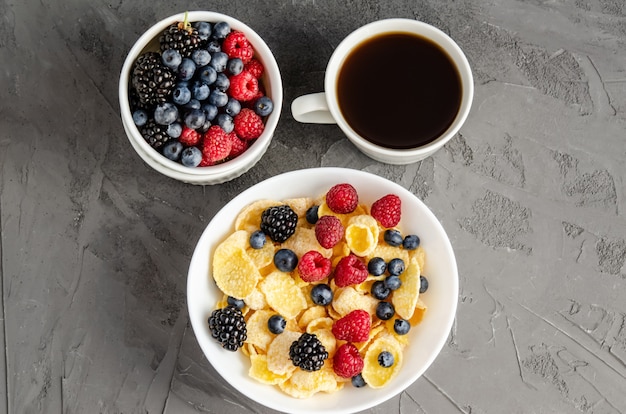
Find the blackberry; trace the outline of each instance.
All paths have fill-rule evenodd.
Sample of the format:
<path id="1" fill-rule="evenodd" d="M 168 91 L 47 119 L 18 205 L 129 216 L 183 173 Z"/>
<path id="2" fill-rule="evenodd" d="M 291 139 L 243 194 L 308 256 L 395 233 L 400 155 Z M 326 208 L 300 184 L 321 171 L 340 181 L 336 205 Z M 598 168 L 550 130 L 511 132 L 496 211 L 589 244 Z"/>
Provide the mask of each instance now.
<path id="1" fill-rule="evenodd" d="M 144 107 L 153 105 L 165 102 L 172 92 L 175 85 L 175 76 L 172 71 L 163 64 L 159 53 L 155 52 L 146 52 L 138 57 L 133 68 L 131 79 L 131 85 L 135 92 L 140 105 L 132 103 L 133 106 Z M 134 97 L 131 90 L 131 102 Z"/>
<path id="2" fill-rule="evenodd" d="M 306 371 L 317 371 L 321 369 L 324 364 L 324 361 L 328 358 L 328 354 L 323 345 L 315 334 L 303 333 L 299 338 L 291 344 L 289 354 L 291 360 L 294 365 Z"/>
<path id="3" fill-rule="evenodd" d="M 261 230 L 275 242 L 280 243 L 284 242 L 295 232 L 298 219 L 297 214 L 287 205 L 281 205 L 268 208 L 262 213 L 260 226 Z"/>
<path id="4" fill-rule="evenodd" d="M 149 118 L 145 125 L 139 128 L 139 130 L 144 139 L 155 149 L 159 149 L 167 143 L 171 138 L 167 133 L 167 126 L 157 124 L 153 118 Z"/>
<path id="5" fill-rule="evenodd" d="M 172 48 L 173 49 L 177 50 L 183 58 L 187 57 L 191 57 L 192 53 L 202 45 L 202 40 L 197 29 L 190 24 L 187 18 L 187 13 L 185 13 L 185 18 L 183 22 L 174 23 L 164 30 L 159 40 L 161 52 Z"/>
<path id="6" fill-rule="evenodd" d="M 230 351 L 236 351 L 242 346 L 247 337 L 247 332 L 245 320 L 241 310 L 234 306 L 230 305 L 223 308 L 214 310 L 208 320 L 212 336 L 215 339 L 226 349 Z"/>

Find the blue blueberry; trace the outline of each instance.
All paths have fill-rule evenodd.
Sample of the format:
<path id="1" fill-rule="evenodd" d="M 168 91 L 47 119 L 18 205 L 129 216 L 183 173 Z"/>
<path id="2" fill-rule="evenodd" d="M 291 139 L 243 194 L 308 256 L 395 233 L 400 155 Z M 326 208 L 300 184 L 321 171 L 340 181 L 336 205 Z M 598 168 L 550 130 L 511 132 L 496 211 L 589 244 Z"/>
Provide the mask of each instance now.
<path id="1" fill-rule="evenodd" d="M 219 51 L 221 52 L 214 52 L 211 56 L 211 60 L 209 64 L 212 67 L 219 73 L 225 71 L 228 60 L 228 55 L 224 52 Z"/>
<path id="2" fill-rule="evenodd" d="M 212 104 L 219 108 L 223 107 L 227 104 L 228 100 L 228 95 L 224 92 L 218 89 L 213 89 L 215 90 L 212 90 L 208 98 L 208 103 Z"/>
<path id="3" fill-rule="evenodd" d="M 395 313 L 395 309 L 393 305 L 389 302 L 382 301 L 377 304 L 376 311 L 376 315 L 379 319 L 383 320 L 387 320 L 391 319 L 394 315 Z"/>
<path id="4" fill-rule="evenodd" d="M 204 124 L 199 128 L 196 131 L 202 134 L 206 133 L 212 125 L 211 121 L 207 120 L 205 120 Z"/>
<path id="5" fill-rule="evenodd" d="M 198 79 L 202 81 L 204 84 L 208 85 L 212 85 L 215 81 L 217 78 L 217 71 L 212 67 L 208 65 L 202 67 L 198 69 L 197 74 Z"/>
<path id="6" fill-rule="evenodd" d="M 374 257 L 368 261 L 368 271 L 371 275 L 375 276 L 379 276 L 385 273 L 387 266 L 386 262 L 380 257 Z"/>
<path id="7" fill-rule="evenodd" d="M 197 99 L 199 101 L 203 101 L 207 99 L 210 93 L 210 89 L 208 85 L 200 81 L 199 81 L 192 83 L 192 87 L 191 92 L 193 96 L 193 98 Z"/>
<path id="8" fill-rule="evenodd" d="M 393 291 L 399 289 L 402 283 L 398 275 L 390 275 L 384 279 L 384 283 L 386 287 Z"/>
<path id="9" fill-rule="evenodd" d="M 390 367 L 395 363 L 394 359 L 393 354 L 387 351 L 382 351 L 378 356 L 378 362 L 380 366 L 386 368 Z"/>
<path id="10" fill-rule="evenodd" d="M 188 58 L 183 58 L 180 65 L 178 67 L 178 71 L 177 75 L 179 80 L 189 80 L 193 77 L 196 70 L 196 65 L 192 59 Z"/>
<path id="11" fill-rule="evenodd" d="M 239 309 L 243 309 L 245 305 L 245 304 L 244 300 L 240 299 L 230 296 L 228 296 L 227 299 L 227 303 L 228 305 L 233 306 Z"/>
<path id="12" fill-rule="evenodd" d="M 388 298 L 391 292 L 391 288 L 390 290 L 385 284 L 384 281 L 375 281 L 372 285 L 371 289 L 371 293 L 373 297 L 379 300 L 384 300 Z"/>
<path id="13" fill-rule="evenodd" d="M 420 286 L 419 293 L 424 293 L 428 290 L 429 284 L 428 279 L 422 275 L 420 275 Z"/>
<path id="14" fill-rule="evenodd" d="M 403 241 L 403 238 L 401 234 L 398 230 L 392 229 L 387 229 L 384 233 L 384 240 L 388 245 L 396 247 L 402 245 Z"/>
<path id="15" fill-rule="evenodd" d="M 233 117 L 238 114 L 241 110 L 241 103 L 237 100 L 231 97 L 230 96 L 227 103 L 224 108 L 225 113 Z"/>
<path id="16" fill-rule="evenodd" d="M 328 305 L 332 302 L 334 294 L 329 285 L 321 283 L 323 284 L 318 284 L 313 287 L 310 293 L 311 300 L 318 305 L 324 306 Z"/>
<path id="17" fill-rule="evenodd" d="M 254 249 L 259 249 L 263 248 L 266 242 L 266 236 L 264 232 L 260 230 L 258 230 L 253 232 L 250 236 L 249 241 L 250 246 Z"/>
<path id="18" fill-rule="evenodd" d="M 182 132 L 182 127 L 181 123 L 177 122 L 173 122 L 175 123 L 170 124 L 167 129 L 166 132 L 170 137 L 175 138 L 179 138 Z"/>
<path id="19" fill-rule="evenodd" d="M 244 65 L 243 61 L 239 58 L 232 58 L 228 60 L 227 64 L 227 68 L 228 72 L 232 75 L 236 75 L 240 74 L 243 70 L 244 69 Z"/>
<path id="20" fill-rule="evenodd" d="M 193 109 L 188 111 L 184 118 L 184 122 L 187 127 L 193 129 L 197 129 L 202 127 L 206 121 L 206 117 L 205 112 L 200 109 Z"/>
<path id="21" fill-rule="evenodd" d="M 420 244 L 420 240 L 418 236 L 413 234 L 406 236 L 403 241 L 403 248 L 407 250 L 413 250 L 417 248 Z"/>
<path id="22" fill-rule="evenodd" d="M 202 160 L 202 153 L 199 148 L 195 147 L 187 147 L 182 151 L 180 160 L 183 165 L 189 167 L 195 167 L 199 165 Z"/>
<path id="23" fill-rule="evenodd" d="M 227 133 L 229 133 L 233 131 L 234 127 L 234 122 L 232 117 L 226 113 L 221 113 L 216 116 L 214 124 L 220 125 L 219 126 Z"/>
<path id="24" fill-rule="evenodd" d="M 256 100 L 254 104 L 254 110 L 260 117 L 267 116 L 272 113 L 273 109 L 273 102 L 268 96 L 264 96 Z"/>
<path id="25" fill-rule="evenodd" d="M 211 60 L 211 55 L 209 51 L 205 49 L 197 49 L 192 52 L 191 59 L 193 60 L 197 67 L 201 67 L 209 64 Z"/>
<path id="26" fill-rule="evenodd" d="M 214 24 L 212 33 L 212 37 L 216 39 L 224 39 L 231 32 L 231 28 L 229 24 L 227 22 L 221 21 Z"/>
<path id="27" fill-rule="evenodd" d="M 268 328 L 271 333 L 276 334 L 281 334 L 285 329 L 286 325 L 286 321 L 284 317 L 280 315 L 276 314 L 277 315 L 272 315 L 268 320 Z"/>
<path id="28" fill-rule="evenodd" d="M 361 374 L 358 374 L 351 378 L 351 381 L 352 385 L 356 388 L 361 388 L 367 385 Z"/>
<path id="29" fill-rule="evenodd" d="M 228 77 L 223 73 L 218 73 L 214 84 L 215 88 L 225 92 L 229 87 L 230 85 L 230 81 Z"/>
<path id="30" fill-rule="evenodd" d="M 187 86 L 183 84 L 177 84 L 172 93 L 172 99 L 174 103 L 181 106 L 186 104 L 190 101 L 192 96 L 191 92 Z M 170 50 L 172 49 L 167 49 Z"/>
<path id="31" fill-rule="evenodd" d="M 211 53 L 220 52 L 221 50 L 221 43 L 217 40 L 210 40 L 207 44 L 206 49 Z"/>
<path id="32" fill-rule="evenodd" d="M 197 30 L 199 36 L 201 40 L 208 40 L 212 33 L 212 27 L 211 23 L 203 21 L 199 21 L 201 22 L 195 22 L 191 25 Z"/>
<path id="33" fill-rule="evenodd" d="M 180 157 L 183 150 L 183 145 L 179 141 L 175 140 L 171 140 L 163 146 L 162 152 L 165 157 L 173 161 L 178 161 Z"/>
<path id="34" fill-rule="evenodd" d="M 155 109 L 154 116 L 154 120 L 157 124 L 164 125 L 168 125 L 176 121 L 178 117 L 178 110 L 177 106 L 169 102 L 165 102 L 157 105 Z"/>
<path id="35" fill-rule="evenodd" d="M 391 259 L 387 265 L 387 271 L 388 271 L 390 275 L 400 275 L 405 269 L 405 264 L 403 260 L 399 258 L 393 258 L 395 259 Z"/>
<path id="36" fill-rule="evenodd" d="M 316 224 L 319 218 L 318 216 L 318 212 L 319 206 L 315 205 L 311 207 L 306 211 L 306 219 L 309 224 Z"/>
<path id="37" fill-rule="evenodd" d="M 201 108 L 201 102 L 194 98 L 192 98 L 187 104 L 183 105 L 184 108 L 188 110 L 199 109 Z"/>
<path id="38" fill-rule="evenodd" d="M 201 107 L 201 109 L 205 112 L 206 118 L 209 121 L 213 121 L 217 115 L 218 113 L 218 108 L 214 105 L 207 103 L 203 103 Z"/>
<path id="39" fill-rule="evenodd" d="M 407 320 L 398 318 L 394 322 L 394 330 L 396 334 L 401 335 L 406 335 L 409 331 L 411 327 L 409 322 Z"/>
<path id="40" fill-rule="evenodd" d="M 133 119 L 133 120 L 136 126 L 140 127 L 146 124 L 148 120 L 148 112 L 142 109 L 135 110 L 132 115 Z"/>
<path id="41" fill-rule="evenodd" d="M 162 52 L 161 57 L 163 64 L 170 69 L 176 72 L 178 68 L 182 61 L 182 57 L 178 50 L 174 49 L 168 49 Z"/>
<path id="42" fill-rule="evenodd" d="M 287 272 L 291 272 L 296 268 L 298 263 L 298 258 L 294 251 L 284 248 L 279 250 L 275 253 L 273 261 L 275 265 L 280 271 Z"/>

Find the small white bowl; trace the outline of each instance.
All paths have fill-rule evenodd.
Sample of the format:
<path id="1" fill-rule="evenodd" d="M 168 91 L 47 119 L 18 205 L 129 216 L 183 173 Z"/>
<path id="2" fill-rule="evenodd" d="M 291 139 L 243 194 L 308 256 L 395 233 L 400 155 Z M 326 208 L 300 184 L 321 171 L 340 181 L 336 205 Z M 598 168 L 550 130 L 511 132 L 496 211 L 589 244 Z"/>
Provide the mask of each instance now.
<path id="1" fill-rule="evenodd" d="M 241 21 L 223 14 L 207 11 L 190 11 L 187 16 L 190 22 L 204 21 L 211 22 L 225 21 L 235 30 L 243 31 L 255 50 L 255 56 L 263 65 L 265 69 L 262 79 L 267 95 L 272 99 L 274 106 L 273 112 L 267 117 L 264 132 L 244 153 L 233 159 L 215 166 L 190 168 L 168 159 L 150 146 L 141 135 L 132 118 L 129 100 L 129 83 L 134 62 L 145 51 L 158 51 L 158 39 L 161 33 L 172 24 L 184 20 L 184 13 L 171 16 L 162 20 L 151 27 L 138 39 L 127 55 L 121 71 L 119 85 L 119 97 L 121 117 L 125 132 L 132 146 L 143 160 L 154 169 L 169 177 L 188 183 L 206 185 L 217 184 L 231 180 L 243 174 L 256 164 L 264 154 L 271 141 L 279 119 L 282 108 L 283 95 L 282 78 L 275 58 L 269 47 L 255 31 Z"/>
<path id="2" fill-rule="evenodd" d="M 439 353 L 448 338 L 456 312 L 458 293 L 458 277 L 456 261 L 450 242 L 439 221 L 425 204 L 404 188 L 388 180 L 366 172 L 341 168 L 315 168 L 295 171 L 273 177 L 253 186 L 233 199 L 216 214 L 200 237 L 190 263 L 187 286 L 187 301 L 191 323 L 200 346 L 209 361 L 220 375 L 233 387 L 252 400 L 267 407 L 284 412 L 299 414 L 325 413 L 342 414 L 358 412 L 375 406 L 399 394 L 423 374 Z M 319 393 L 307 400 L 295 399 L 281 392 L 277 387 L 260 383 L 248 376 L 249 360 L 241 351 L 235 353 L 224 350 L 211 336 L 207 321 L 217 301 L 222 295 L 211 277 L 211 259 L 217 244 L 234 231 L 235 217 L 245 206 L 258 199 L 269 199 L 280 200 L 297 197 L 316 197 L 323 194 L 332 186 L 341 182 L 351 183 L 358 192 L 360 202 L 368 205 L 386 194 L 393 193 L 399 196 L 402 202 L 403 216 L 399 226 L 405 231 L 417 234 L 426 253 L 426 265 L 422 273 L 429 279 L 429 289 L 421 297 L 428 307 L 423 322 L 410 330 L 409 346 L 405 350 L 403 366 L 399 374 L 384 388 L 374 389 L 368 387 L 357 389 L 348 384 L 341 390 L 332 394 Z"/>

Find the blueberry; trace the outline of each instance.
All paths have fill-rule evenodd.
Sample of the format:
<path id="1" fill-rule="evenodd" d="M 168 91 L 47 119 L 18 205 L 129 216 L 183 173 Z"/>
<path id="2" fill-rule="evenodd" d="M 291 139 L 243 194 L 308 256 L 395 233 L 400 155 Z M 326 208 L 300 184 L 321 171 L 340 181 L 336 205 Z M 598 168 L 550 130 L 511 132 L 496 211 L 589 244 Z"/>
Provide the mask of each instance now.
<path id="1" fill-rule="evenodd" d="M 217 78 L 217 71 L 211 66 L 207 65 L 202 67 L 198 69 L 197 78 L 207 85 L 212 85 L 215 81 Z"/>
<path id="2" fill-rule="evenodd" d="M 178 161 L 183 149 L 183 145 L 179 141 L 175 140 L 171 140 L 163 146 L 162 152 L 165 157 L 173 161 Z"/>
<path id="3" fill-rule="evenodd" d="M 373 257 L 368 263 L 368 271 L 371 275 L 375 276 L 379 276 L 385 273 L 387 265 L 385 261 L 380 257 Z"/>
<path id="4" fill-rule="evenodd" d="M 388 245 L 396 247 L 402 245 L 403 241 L 403 238 L 401 234 L 398 230 L 392 229 L 387 229 L 384 233 L 384 240 Z"/>
<path id="5" fill-rule="evenodd" d="M 245 305 L 245 304 L 244 300 L 240 299 L 230 296 L 228 296 L 227 299 L 227 303 L 228 305 L 233 306 L 239 309 L 243 309 Z"/>
<path id="6" fill-rule="evenodd" d="M 201 107 L 201 102 L 194 98 L 192 98 L 187 104 L 183 105 L 184 108 L 189 110 L 196 109 L 200 109 Z"/>
<path id="7" fill-rule="evenodd" d="M 228 72 L 232 75 L 236 75 L 241 73 L 244 69 L 244 65 L 243 61 L 239 58 L 232 58 L 228 60 L 227 64 L 227 68 Z"/>
<path id="8" fill-rule="evenodd" d="M 176 72 L 178 68 L 182 61 L 182 57 L 178 50 L 174 49 L 168 49 L 162 52 L 161 57 L 163 64 L 170 69 Z"/>
<path id="9" fill-rule="evenodd" d="M 238 114 L 241 110 L 241 103 L 237 100 L 231 97 L 228 100 L 227 104 L 225 105 L 224 110 L 227 114 L 233 117 Z"/>
<path id="10" fill-rule="evenodd" d="M 197 66 L 198 67 L 208 65 L 211 60 L 211 55 L 208 50 L 204 49 L 197 49 L 192 52 L 191 58 Z"/>
<path id="11" fill-rule="evenodd" d="M 391 291 L 385 284 L 384 281 L 375 281 L 372 285 L 371 289 L 371 293 L 373 297 L 379 300 L 385 300 L 390 295 Z"/>
<path id="12" fill-rule="evenodd" d="M 208 85 L 200 81 L 199 81 L 192 83 L 192 88 L 191 92 L 194 98 L 200 101 L 206 100 L 208 97 L 210 93 L 210 89 Z"/>
<path id="13" fill-rule="evenodd" d="M 268 328 L 270 332 L 274 334 L 278 334 L 282 333 L 285 329 L 286 325 L 286 321 L 285 318 L 280 315 L 276 314 L 277 315 L 272 315 L 268 320 Z"/>
<path id="14" fill-rule="evenodd" d="M 250 236 L 249 241 L 250 246 L 254 249 L 259 249 L 263 248 L 266 242 L 266 237 L 263 231 L 258 230 L 253 232 Z"/>
<path id="15" fill-rule="evenodd" d="M 395 258 L 391 260 L 390 260 L 387 266 L 387 271 L 388 271 L 390 275 L 400 275 L 405 269 L 405 264 L 403 260 L 399 258 Z"/>
<path id="16" fill-rule="evenodd" d="M 193 109 L 188 111 L 184 118 L 184 122 L 187 127 L 193 129 L 197 129 L 203 126 L 206 120 L 206 116 L 204 112 L 200 109 Z"/>
<path id="17" fill-rule="evenodd" d="M 230 25 L 227 22 L 221 21 L 214 24 L 212 34 L 213 38 L 218 39 L 224 39 L 231 31 Z"/>
<path id="18" fill-rule="evenodd" d="M 313 287 L 310 293 L 310 296 L 313 302 L 318 305 L 324 306 L 328 305 L 332 302 L 334 294 L 329 285 L 321 283 L 323 284 L 318 284 Z"/>
<path id="19" fill-rule="evenodd" d="M 209 64 L 212 67 L 219 73 L 225 71 L 228 60 L 228 55 L 224 52 L 219 51 L 221 52 L 214 52 L 211 56 L 211 60 Z"/>
<path id="20" fill-rule="evenodd" d="M 351 382 L 354 387 L 356 388 L 360 388 L 365 386 L 366 385 L 367 385 L 361 374 L 358 374 L 351 378 Z"/>
<path id="21" fill-rule="evenodd" d="M 206 40 L 211 36 L 212 32 L 212 27 L 210 23 L 208 22 L 201 21 L 199 22 L 195 22 L 191 25 L 197 30 L 199 36 L 201 40 Z"/>
<path id="22" fill-rule="evenodd" d="M 209 52 L 211 53 L 220 52 L 221 50 L 221 45 L 219 41 L 217 40 L 212 40 L 208 42 L 206 47 Z"/>
<path id="23" fill-rule="evenodd" d="M 315 205 L 311 207 L 306 211 L 306 219 L 309 224 L 316 224 L 319 218 L 318 216 L 318 212 L 319 206 Z"/>
<path id="24" fill-rule="evenodd" d="M 175 138 L 179 138 L 182 132 L 182 126 L 179 122 L 175 122 L 167 126 L 168 127 L 166 132 L 170 137 Z"/>
<path id="25" fill-rule="evenodd" d="M 232 117 L 226 113 L 221 113 L 217 115 L 217 116 L 214 123 L 215 124 L 219 125 L 226 133 L 229 133 L 233 131 L 234 127 L 234 122 Z"/>
<path id="26" fill-rule="evenodd" d="M 420 240 L 418 236 L 413 234 L 406 236 L 403 241 L 403 248 L 407 250 L 412 250 L 416 249 L 419 245 L 420 244 Z"/>
<path id="27" fill-rule="evenodd" d="M 225 92 L 229 87 L 230 85 L 230 81 L 228 77 L 223 73 L 218 73 L 215 81 L 214 86 L 218 89 Z"/>
<path id="28" fill-rule="evenodd" d="M 298 259 L 297 255 L 293 251 L 289 249 L 284 248 L 277 251 L 274 256 L 274 263 L 279 270 L 285 272 L 291 272 L 297 267 Z"/>
<path id="29" fill-rule="evenodd" d="M 132 115 L 133 119 L 133 120 L 136 126 L 140 127 L 146 124 L 148 120 L 148 114 L 145 110 L 141 109 L 135 110 Z"/>
<path id="30" fill-rule="evenodd" d="M 228 100 L 228 95 L 224 92 L 218 89 L 213 89 L 215 90 L 212 90 L 208 98 L 208 103 L 212 104 L 219 108 L 223 107 L 227 104 Z"/>
<path id="31" fill-rule="evenodd" d="M 218 108 L 214 105 L 207 103 L 203 103 L 201 107 L 201 109 L 205 112 L 206 118 L 209 121 L 213 121 L 217 115 L 218 113 Z"/>
<path id="32" fill-rule="evenodd" d="M 424 293 L 428 290 L 429 284 L 427 278 L 422 275 L 420 275 L 420 286 L 419 293 Z"/>
<path id="33" fill-rule="evenodd" d="M 376 311 L 376 315 L 379 319 L 383 320 L 387 320 L 391 319 L 394 315 L 395 314 L 395 310 L 394 306 L 390 303 L 388 302 L 382 301 L 377 304 Z"/>
<path id="34" fill-rule="evenodd" d="M 202 160 L 202 152 L 196 147 L 187 147 L 182 151 L 180 160 L 183 165 L 189 167 L 195 167 L 199 165 Z"/>
<path id="35" fill-rule="evenodd" d="M 196 69 L 196 65 L 192 59 L 188 58 L 183 58 L 180 65 L 178 67 L 178 72 L 177 74 L 179 79 L 184 80 L 188 80 L 192 79 Z"/>
<path id="36" fill-rule="evenodd" d="M 387 351 L 382 351 L 378 356 L 378 362 L 380 366 L 386 368 L 391 367 L 394 363 L 394 359 L 393 354 Z"/>
<path id="37" fill-rule="evenodd" d="M 196 131 L 202 134 L 206 133 L 212 125 L 211 121 L 207 120 L 206 119 L 204 123 L 200 128 L 196 129 Z"/>
<path id="38" fill-rule="evenodd" d="M 390 275 L 384 279 L 384 283 L 386 287 L 393 291 L 398 289 L 401 285 L 402 283 L 398 275 Z"/>
<path id="39" fill-rule="evenodd" d="M 406 335 L 409 331 L 411 327 L 409 322 L 407 320 L 397 318 L 394 322 L 394 330 L 396 334 L 401 335 Z"/>
<path id="40" fill-rule="evenodd" d="M 273 103 L 270 97 L 264 96 L 256 100 L 254 104 L 254 110 L 260 117 L 267 116 L 273 111 Z"/>
<path id="41" fill-rule="evenodd" d="M 192 96 L 191 92 L 187 86 L 182 84 L 178 84 L 172 92 L 172 99 L 174 103 L 181 106 L 186 104 L 190 101 Z"/>
<path id="42" fill-rule="evenodd" d="M 176 121 L 178 117 L 178 108 L 173 103 L 165 102 L 158 105 L 155 109 L 154 116 L 154 120 L 157 124 L 164 125 L 168 125 Z"/>

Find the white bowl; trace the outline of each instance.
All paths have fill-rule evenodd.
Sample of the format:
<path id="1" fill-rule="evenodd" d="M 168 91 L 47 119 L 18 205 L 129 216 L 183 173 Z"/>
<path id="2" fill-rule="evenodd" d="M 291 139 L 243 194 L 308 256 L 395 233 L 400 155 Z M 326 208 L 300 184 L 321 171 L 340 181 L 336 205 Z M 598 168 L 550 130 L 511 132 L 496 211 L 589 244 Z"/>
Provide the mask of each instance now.
<path id="1" fill-rule="evenodd" d="M 251 187 L 233 199 L 216 214 L 200 237 L 190 263 L 187 287 L 187 299 L 191 323 L 200 346 L 207 358 L 219 374 L 232 386 L 246 396 L 260 404 L 279 411 L 301 414 L 314 413 L 330 413 L 337 414 L 358 412 L 377 405 L 393 397 L 411 385 L 432 363 L 447 340 L 456 312 L 458 293 L 458 277 L 456 261 L 448 238 L 440 223 L 426 205 L 403 187 L 381 177 L 361 171 L 341 168 L 316 168 L 294 171 L 273 177 Z M 332 394 L 319 393 L 306 400 L 296 399 L 285 394 L 276 387 L 260 383 L 248 376 L 249 360 L 241 351 L 235 353 L 224 350 L 211 336 L 207 321 L 221 293 L 214 283 L 210 273 L 212 256 L 217 244 L 234 231 L 234 221 L 237 214 L 247 205 L 256 200 L 268 198 L 278 200 L 297 197 L 315 197 L 325 193 L 330 187 L 341 182 L 351 183 L 358 192 L 360 202 L 370 205 L 374 201 L 391 192 L 401 197 L 403 215 L 400 226 L 404 231 L 417 234 L 426 253 L 426 266 L 422 273 L 429 279 L 429 289 L 421 297 L 428 307 L 423 322 L 409 331 L 410 343 L 405 350 L 403 366 L 400 373 L 382 389 L 363 388 L 357 389 L 348 384 L 341 390 Z"/>
<path id="2" fill-rule="evenodd" d="M 128 95 L 130 78 L 134 62 L 143 53 L 150 50 L 158 51 L 158 39 L 161 33 L 172 24 L 184 20 L 184 13 L 171 16 L 162 20 L 151 27 L 138 39 L 127 55 L 121 71 L 119 85 L 119 97 L 121 117 L 125 132 L 132 146 L 143 160 L 154 169 L 167 176 L 187 183 L 204 185 L 217 184 L 236 178 L 247 171 L 259 161 L 269 146 L 278 122 L 282 108 L 283 92 L 281 75 L 275 58 L 269 47 L 255 31 L 241 21 L 223 14 L 207 11 L 190 11 L 188 15 L 189 22 L 204 21 L 213 22 L 224 21 L 229 23 L 231 28 L 243 32 L 255 49 L 255 56 L 263 65 L 265 69 L 262 79 L 267 95 L 272 99 L 274 106 L 273 112 L 267 118 L 264 132 L 245 152 L 232 160 L 215 166 L 190 168 L 168 159 L 152 148 L 143 138 L 133 121 Z"/>

